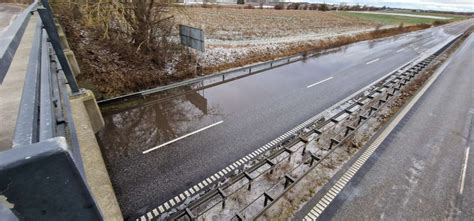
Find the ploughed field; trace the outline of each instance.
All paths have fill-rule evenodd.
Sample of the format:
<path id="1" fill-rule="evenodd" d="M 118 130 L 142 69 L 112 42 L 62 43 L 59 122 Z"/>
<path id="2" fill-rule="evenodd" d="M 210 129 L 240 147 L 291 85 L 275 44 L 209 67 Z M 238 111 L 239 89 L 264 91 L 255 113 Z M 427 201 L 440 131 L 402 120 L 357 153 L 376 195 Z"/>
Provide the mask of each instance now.
<path id="1" fill-rule="evenodd" d="M 359 19 L 343 15 L 337 12 L 327 12 L 303 10 L 240 9 L 226 8 L 201 8 L 195 7 L 181 10 L 177 18 L 178 23 L 185 24 L 204 29 L 206 36 L 211 44 L 213 39 L 220 40 L 252 40 L 265 38 L 284 37 L 313 34 L 331 34 L 343 32 L 359 30 L 362 28 L 369 28 L 375 26 L 374 22 Z"/>
<path id="2" fill-rule="evenodd" d="M 223 8 L 211 8 L 191 7 L 189 8 L 179 8 L 175 14 L 176 22 L 182 24 L 203 29 L 206 37 L 206 52 L 199 54 L 201 64 L 208 68 L 206 72 L 219 71 L 250 63 L 247 58 L 251 57 L 255 62 L 272 59 L 280 56 L 296 53 L 309 44 L 316 44 L 320 41 L 333 39 L 339 36 L 350 36 L 374 30 L 377 26 L 384 28 L 381 24 L 374 21 L 359 18 L 335 11 L 325 12 L 320 11 L 298 10 L 249 9 Z"/>

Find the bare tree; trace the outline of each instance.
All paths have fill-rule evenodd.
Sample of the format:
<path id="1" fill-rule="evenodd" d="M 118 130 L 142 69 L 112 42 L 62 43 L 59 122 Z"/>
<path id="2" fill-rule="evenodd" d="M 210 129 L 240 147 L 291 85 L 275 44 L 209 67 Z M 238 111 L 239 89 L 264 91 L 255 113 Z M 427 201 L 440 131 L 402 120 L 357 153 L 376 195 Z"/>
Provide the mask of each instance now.
<path id="1" fill-rule="evenodd" d="M 137 46 L 137 50 L 149 51 L 158 48 L 167 42 L 167 38 L 171 33 L 172 24 L 170 23 L 173 18 L 172 14 L 167 16 L 168 4 L 167 0 L 136 0 L 129 4 L 128 10 L 124 14 L 127 22 L 131 29 L 131 33 L 132 42 Z"/>

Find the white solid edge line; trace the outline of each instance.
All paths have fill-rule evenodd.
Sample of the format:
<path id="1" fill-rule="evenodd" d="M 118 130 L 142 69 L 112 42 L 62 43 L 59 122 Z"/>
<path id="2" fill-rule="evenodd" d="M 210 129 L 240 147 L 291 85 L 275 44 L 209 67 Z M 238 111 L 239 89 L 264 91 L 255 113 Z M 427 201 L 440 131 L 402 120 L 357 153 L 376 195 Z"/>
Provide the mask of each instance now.
<path id="1" fill-rule="evenodd" d="M 450 56 L 449 60 L 444 61 L 441 67 L 437 68 L 435 73 L 431 76 L 418 92 L 417 92 L 409 102 L 396 116 L 387 126 L 375 141 L 382 137 L 381 141 L 376 143 L 376 142 L 372 143 L 369 148 L 374 146 L 374 150 L 378 148 L 381 144 L 395 128 L 404 117 L 418 101 L 419 99 L 446 68 L 453 58 L 457 53 Z M 344 184 L 341 183 L 341 178 L 330 188 L 333 188 L 340 192 L 345 187 L 346 183 Z M 316 207 L 323 201 L 320 199 L 318 203 L 314 206 Z M 463 49 L 465 47 L 456 50 L 456 52 Z M 364 153 L 369 151 L 368 148 Z M 373 151 L 370 151 L 371 153 L 372 156 Z M 351 166 L 352 168 L 355 163 Z M 346 171 L 344 174 L 348 173 Z M 327 194 L 325 192 L 325 197 Z M 464 160 L 467 162 L 467 159 Z M 356 160 L 356 162 L 360 160 Z"/>
<path id="2" fill-rule="evenodd" d="M 307 86 L 307 88 L 310 88 L 317 85 L 327 81 L 333 79 L 333 77 L 328 77 L 330 78 L 327 78 L 318 82 L 315 83 Z"/>
<path id="3" fill-rule="evenodd" d="M 157 146 L 149 149 L 142 152 L 144 154 L 146 154 L 154 150 L 158 149 L 162 147 L 170 144 L 185 138 L 200 132 L 223 123 L 223 121 L 220 121 L 215 123 L 200 129 L 193 132 L 189 133 L 185 135 L 172 140 Z"/>
<path id="4" fill-rule="evenodd" d="M 401 52 L 405 50 L 405 48 L 402 48 L 396 51 L 396 53 L 397 53 Z"/>
<path id="5" fill-rule="evenodd" d="M 459 193 L 462 194 L 463 192 L 464 185 L 466 172 L 467 170 L 468 159 L 469 155 L 470 147 L 467 147 L 466 151 L 465 152 L 465 158 L 464 163 L 462 169 L 461 181 L 460 186 Z"/>
<path id="6" fill-rule="evenodd" d="M 370 61 L 366 63 L 367 65 L 378 61 L 381 59 L 377 58 L 375 59 Z"/>

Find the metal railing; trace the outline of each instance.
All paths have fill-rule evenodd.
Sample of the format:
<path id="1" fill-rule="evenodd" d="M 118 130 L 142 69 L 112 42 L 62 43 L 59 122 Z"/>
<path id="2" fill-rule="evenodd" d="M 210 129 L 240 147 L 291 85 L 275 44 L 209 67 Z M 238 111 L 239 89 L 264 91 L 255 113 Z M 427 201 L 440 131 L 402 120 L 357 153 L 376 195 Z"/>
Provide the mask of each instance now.
<path id="1" fill-rule="evenodd" d="M 6 197 L 8 202 L 15 206 L 7 213 L 0 213 L 0 220 L 10 218 L 30 220 L 103 220 L 102 215 L 93 197 L 87 184 L 81 157 L 79 143 L 74 124 L 70 102 L 70 97 L 81 93 L 62 47 L 50 7 L 47 0 L 41 0 L 41 2 L 36 1 L 26 8 L 7 29 L 0 38 L 0 84 L 5 78 L 27 26 L 32 16 L 39 15 L 34 31 L 34 35 L 29 57 L 12 143 L 12 148 L 5 151 L 0 152 L 0 194 Z M 0 210 L 5 211 L 5 206 L 1 205 Z"/>
<path id="2" fill-rule="evenodd" d="M 230 81 L 235 80 L 286 65 L 300 61 L 312 57 L 319 56 L 324 54 L 342 50 L 342 47 L 330 49 L 322 51 L 315 50 L 298 53 L 298 54 L 263 62 L 248 65 L 219 72 L 190 79 L 167 85 L 132 93 L 107 99 L 97 101 L 99 105 L 104 105 L 111 104 L 134 98 L 143 98 L 150 95 L 156 95 L 162 92 L 166 91 L 166 93 L 175 92 L 179 92 L 184 87 L 188 87 L 195 90 L 203 89 Z"/>

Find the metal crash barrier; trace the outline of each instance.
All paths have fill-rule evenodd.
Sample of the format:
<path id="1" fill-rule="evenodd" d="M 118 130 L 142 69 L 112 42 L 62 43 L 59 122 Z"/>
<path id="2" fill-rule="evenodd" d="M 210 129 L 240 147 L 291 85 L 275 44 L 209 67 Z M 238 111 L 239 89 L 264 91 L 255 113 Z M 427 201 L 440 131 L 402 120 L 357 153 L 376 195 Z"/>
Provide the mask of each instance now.
<path id="1" fill-rule="evenodd" d="M 102 214 L 95 201 L 87 184 L 81 157 L 79 144 L 71 112 L 70 97 L 81 92 L 77 84 L 62 47 L 50 7 L 47 0 L 35 1 L 21 13 L 2 35 L 0 39 L 0 84 L 5 77 L 31 17 L 37 15 L 37 21 L 25 78 L 11 149 L 0 152 L 0 220 L 102 220 Z"/>

